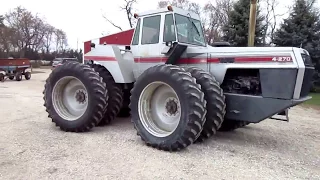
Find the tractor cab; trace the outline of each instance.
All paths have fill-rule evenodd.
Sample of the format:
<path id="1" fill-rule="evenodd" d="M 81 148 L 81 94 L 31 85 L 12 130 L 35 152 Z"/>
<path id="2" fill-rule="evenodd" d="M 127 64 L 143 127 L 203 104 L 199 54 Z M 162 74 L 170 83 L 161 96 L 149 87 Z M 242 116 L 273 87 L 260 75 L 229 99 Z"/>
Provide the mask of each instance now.
<path id="1" fill-rule="evenodd" d="M 157 62 L 164 61 L 164 57 L 169 57 L 171 53 L 177 55 L 176 51 L 181 56 L 187 46 L 191 46 L 206 47 L 207 45 L 204 36 L 203 30 L 200 19 L 199 15 L 195 14 L 195 13 L 178 8 L 170 6 L 161 9 L 138 14 L 134 14 L 134 17 L 138 19 L 131 43 L 131 48 L 133 53 L 138 62 L 139 61 L 146 58 L 153 62 Z M 169 50 L 171 49 L 176 49 L 175 53 Z M 175 47 L 179 44 L 178 48 Z"/>

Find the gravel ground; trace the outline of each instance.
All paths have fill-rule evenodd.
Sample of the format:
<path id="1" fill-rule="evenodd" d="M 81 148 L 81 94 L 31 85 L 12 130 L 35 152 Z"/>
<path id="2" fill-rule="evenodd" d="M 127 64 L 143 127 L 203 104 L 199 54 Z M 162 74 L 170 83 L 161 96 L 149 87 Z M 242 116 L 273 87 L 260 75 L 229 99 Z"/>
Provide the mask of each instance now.
<path id="1" fill-rule="evenodd" d="M 118 119 L 110 126 L 94 128 L 91 132 L 78 134 L 61 132 L 48 118 L 43 105 L 42 93 L 44 82 L 50 70 L 40 70 L 46 73 L 33 74 L 32 80 L 18 82 L 8 80 L 0 84 L 0 177 L 2 179 L 112 179 L 206 179 L 291 179 L 320 179 L 320 125 L 319 110 L 294 107 L 290 112 L 290 123 L 285 122 L 269 120 L 231 132 L 218 134 L 204 143 L 192 145 L 180 152 L 174 153 L 159 151 L 148 147 L 142 143 L 128 119 Z"/>

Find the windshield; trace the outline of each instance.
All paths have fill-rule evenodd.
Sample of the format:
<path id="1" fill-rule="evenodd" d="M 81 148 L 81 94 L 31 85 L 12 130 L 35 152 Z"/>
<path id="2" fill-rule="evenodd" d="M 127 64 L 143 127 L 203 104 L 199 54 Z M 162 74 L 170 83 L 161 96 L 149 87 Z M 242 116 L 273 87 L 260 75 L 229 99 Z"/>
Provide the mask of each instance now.
<path id="1" fill-rule="evenodd" d="M 205 41 L 204 39 L 202 27 L 200 21 L 187 16 L 183 16 L 179 14 L 175 14 L 176 28 L 177 26 L 178 41 L 180 42 L 198 45 L 205 46 Z"/>

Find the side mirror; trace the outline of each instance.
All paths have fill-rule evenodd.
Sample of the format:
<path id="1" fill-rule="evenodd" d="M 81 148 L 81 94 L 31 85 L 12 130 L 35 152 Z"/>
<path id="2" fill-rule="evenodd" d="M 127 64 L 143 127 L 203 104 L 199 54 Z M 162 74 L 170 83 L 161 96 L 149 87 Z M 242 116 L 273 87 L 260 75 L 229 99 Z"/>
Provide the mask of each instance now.
<path id="1" fill-rule="evenodd" d="M 167 54 L 174 46 L 174 44 L 178 43 L 177 42 L 173 43 L 170 41 L 169 41 L 165 42 L 165 44 L 166 46 L 162 49 L 161 53 L 163 54 Z"/>
<path id="2" fill-rule="evenodd" d="M 173 44 L 170 40 L 169 42 L 165 42 L 165 45 L 169 47 L 172 47 Z"/>

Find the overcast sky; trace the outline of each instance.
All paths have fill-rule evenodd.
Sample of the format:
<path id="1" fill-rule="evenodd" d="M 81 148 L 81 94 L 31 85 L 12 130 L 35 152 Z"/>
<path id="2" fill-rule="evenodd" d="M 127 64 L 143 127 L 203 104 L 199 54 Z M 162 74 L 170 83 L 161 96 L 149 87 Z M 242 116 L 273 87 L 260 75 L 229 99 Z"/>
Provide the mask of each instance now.
<path id="1" fill-rule="evenodd" d="M 63 0 L 54 0 L 50 1 L 36 0 L 6 0 L 5 3 L 1 3 L 0 8 L 0 14 L 3 14 L 20 5 L 26 8 L 33 13 L 38 13 L 46 19 L 46 21 L 55 27 L 64 30 L 67 34 L 69 46 L 73 48 L 77 48 L 77 39 L 79 39 L 79 48 L 81 48 L 84 41 L 96 38 L 101 37 L 103 32 L 115 33 L 119 31 L 103 19 L 102 14 L 108 15 L 107 16 L 124 30 L 129 28 L 128 22 L 125 13 L 121 11 L 119 7 L 123 4 L 123 0 L 84 0 L 80 3 L 79 1 Z M 156 9 L 158 0 L 139 0 L 135 7 L 139 12 L 154 9 Z M 278 7 L 278 11 L 281 11 L 285 5 L 292 4 L 293 0 L 279 0 L 282 4 Z M 202 5 L 211 0 L 190 0 L 190 1 L 200 3 L 198 4 Z"/>

